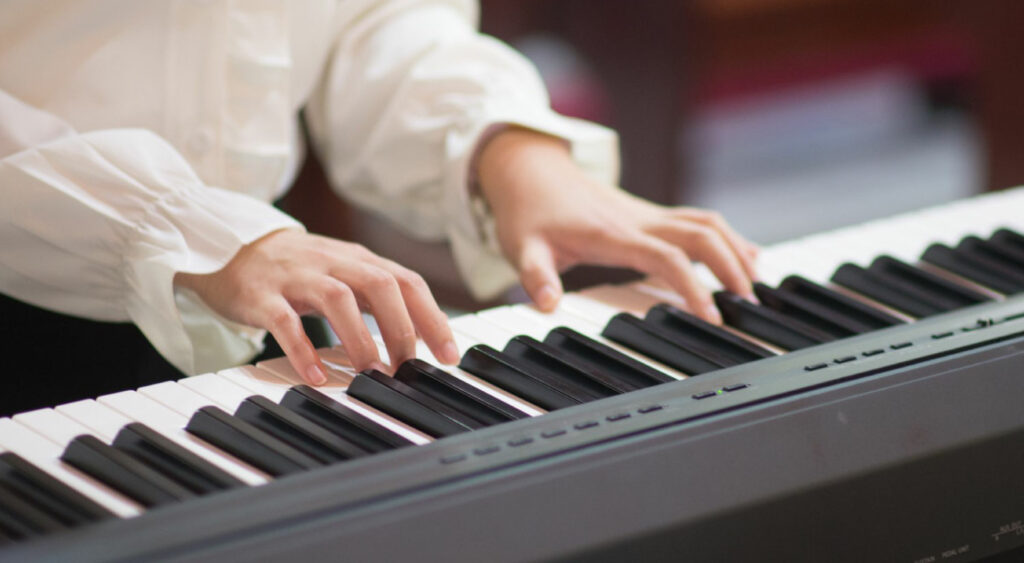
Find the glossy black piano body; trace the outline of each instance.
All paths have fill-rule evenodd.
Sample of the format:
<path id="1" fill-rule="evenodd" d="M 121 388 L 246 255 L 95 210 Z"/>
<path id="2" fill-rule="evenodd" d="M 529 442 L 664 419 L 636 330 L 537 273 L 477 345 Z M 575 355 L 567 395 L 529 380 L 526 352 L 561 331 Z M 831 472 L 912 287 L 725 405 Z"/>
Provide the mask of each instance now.
<path id="1" fill-rule="evenodd" d="M 264 486 L 231 491 L 153 510 L 129 520 L 111 520 L 0 551 L 0 560 L 106 561 L 111 560 L 185 560 L 510 561 L 562 559 L 625 561 L 970 561 L 1024 546 L 1024 318 L 1024 298 L 1016 297 L 858 336 L 546 414 L 281 479 Z"/>

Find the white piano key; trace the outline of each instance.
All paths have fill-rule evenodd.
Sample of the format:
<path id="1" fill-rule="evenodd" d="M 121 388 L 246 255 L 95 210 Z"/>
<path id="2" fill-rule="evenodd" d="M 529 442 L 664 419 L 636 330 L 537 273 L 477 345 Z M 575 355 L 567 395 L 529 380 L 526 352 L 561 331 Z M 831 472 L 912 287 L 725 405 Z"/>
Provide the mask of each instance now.
<path id="1" fill-rule="evenodd" d="M 64 448 L 63 444 L 56 443 L 35 432 L 29 428 L 11 419 L 0 419 L 0 444 L 9 451 L 16 453 L 62 482 L 109 510 L 118 517 L 127 518 L 140 514 L 143 510 L 140 505 L 63 462 L 59 458 Z"/>
<path id="2" fill-rule="evenodd" d="M 630 312 L 642 317 L 650 307 L 658 303 L 658 299 L 646 293 L 640 292 L 624 285 L 609 285 L 591 287 L 580 291 L 577 295 L 605 304 L 621 312 Z"/>
<path id="3" fill-rule="evenodd" d="M 234 412 L 238 405 L 253 394 L 246 389 L 226 379 L 219 377 L 215 374 L 211 373 L 181 379 L 177 383 L 186 387 L 193 391 L 210 399 L 218 406 L 228 412 Z"/>
<path id="4" fill-rule="evenodd" d="M 624 311 L 614 306 L 578 293 L 571 293 L 564 295 L 559 304 L 559 310 L 563 311 L 571 315 L 577 316 L 585 319 L 591 323 L 601 326 L 605 326 L 612 317 Z"/>
<path id="5" fill-rule="evenodd" d="M 351 363 L 347 354 L 342 345 L 329 348 L 321 348 L 316 350 L 318 354 L 328 371 L 328 375 L 339 383 L 347 387 L 357 372 Z"/>
<path id="6" fill-rule="evenodd" d="M 293 385 L 269 371 L 253 366 L 242 366 L 217 372 L 220 376 L 254 393 L 262 395 L 275 402 L 279 402 L 284 395 Z"/>
<path id="7" fill-rule="evenodd" d="M 282 357 L 258 362 L 256 366 L 271 372 L 294 385 L 306 384 L 305 380 L 295 371 L 287 357 Z M 352 378 L 351 373 L 339 372 L 328 367 L 327 372 L 327 383 L 317 388 L 328 394 L 328 390 L 332 392 L 340 392 L 346 389 Z"/>
<path id="8" fill-rule="evenodd" d="M 782 245 L 765 249 L 759 261 L 758 272 L 761 281 L 772 286 L 776 286 L 789 275 L 800 275 L 806 277 L 806 267 L 801 268 L 801 259 L 791 247 Z M 821 281 L 815 278 L 807 278 L 816 281 Z"/>
<path id="9" fill-rule="evenodd" d="M 271 480 L 268 475 L 218 448 L 186 432 L 184 428 L 188 421 L 186 417 L 173 411 L 142 394 L 132 391 L 126 391 L 98 397 L 97 402 L 117 411 L 136 422 L 142 423 L 250 486 L 260 485 Z"/>
<path id="10" fill-rule="evenodd" d="M 109 444 L 119 431 L 127 424 L 131 422 L 129 418 L 118 412 L 113 410 L 90 399 L 78 401 L 55 407 L 56 411 L 74 420 L 91 431 L 97 437 Z"/>
<path id="11" fill-rule="evenodd" d="M 573 315 L 560 307 L 552 312 L 544 312 L 529 304 L 520 304 L 508 307 L 511 313 L 524 318 L 527 322 L 541 325 L 545 334 L 555 328 L 563 326 L 574 329 L 578 332 L 589 335 L 599 333 L 603 327 L 582 317 Z"/>
<path id="12" fill-rule="evenodd" d="M 88 428 L 66 416 L 52 409 L 40 409 L 15 415 L 13 420 L 27 427 L 63 448 L 73 439 L 80 434 L 91 434 Z"/>
<path id="13" fill-rule="evenodd" d="M 477 339 L 453 330 L 452 334 L 460 357 L 464 355 L 469 348 L 481 342 Z M 416 357 L 438 366 L 445 366 L 433 354 L 424 341 L 418 339 L 416 349 Z"/>
<path id="14" fill-rule="evenodd" d="M 485 344 L 498 350 L 502 350 L 510 339 L 515 336 L 515 333 L 495 325 L 475 315 L 465 315 L 454 320 L 450 325 L 453 332 L 475 339 L 480 343 Z"/>
<path id="15" fill-rule="evenodd" d="M 531 322 L 526 318 L 513 312 L 514 306 L 504 306 L 491 309 L 477 313 L 475 317 L 493 325 L 503 331 L 517 335 L 524 335 L 532 337 L 538 340 L 543 340 L 548 330 L 545 326 Z"/>
<path id="16" fill-rule="evenodd" d="M 331 347 L 317 349 L 317 352 L 328 371 L 328 378 L 347 387 L 351 380 L 358 372 L 354 367 L 343 344 Z M 370 334 L 377 348 L 378 357 L 382 364 L 389 365 L 389 357 L 386 346 L 380 334 Z"/>
<path id="17" fill-rule="evenodd" d="M 141 387 L 136 391 L 188 418 L 201 408 L 212 405 L 210 400 L 195 392 L 173 381 L 169 381 Z"/>
<path id="18" fill-rule="evenodd" d="M 188 421 L 188 417 L 176 412 L 144 395 L 135 391 L 124 391 L 97 397 L 96 401 L 120 413 L 131 420 L 140 422 L 155 428 L 184 427 Z"/>
<path id="19" fill-rule="evenodd" d="M 710 292 L 718 291 L 724 288 L 722 284 L 706 265 L 702 263 L 694 263 L 695 269 L 697 277 L 701 284 L 705 286 Z M 668 287 L 666 283 L 664 287 Z"/>
<path id="20" fill-rule="evenodd" d="M 635 291 L 650 296 L 658 302 L 665 302 L 683 310 L 690 311 L 690 307 L 686 300 L 661 280 L 649 279 L 625 285 Z"/>

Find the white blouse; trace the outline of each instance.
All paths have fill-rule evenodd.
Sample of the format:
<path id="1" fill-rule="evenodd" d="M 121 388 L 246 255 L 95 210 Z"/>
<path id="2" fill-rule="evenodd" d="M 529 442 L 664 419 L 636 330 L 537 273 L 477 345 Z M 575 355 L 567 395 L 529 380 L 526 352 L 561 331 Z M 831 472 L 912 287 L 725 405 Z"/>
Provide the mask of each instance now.
<path id="1" fill-rule="evenodd" d="M 264 332 L 224 320 L 205 307 L 193 293 L 172 287 L 175 272 L 206 273 L 220 269 L 241 246 L 277 229 L 303 227 L 270 205 L 290 185 L 303 151 L 296 129 L 302 108 L 335 189 L 352 200 L 385 215 L 419 237 L 449 240 L 463 277 L 478 296 L 494 295 L 515 280 L 510 266 L 501 258 L 484 205 L 469 188 L 469 165 L 479 139 L 489 128 L 514 123 L 568 139 L 578 164 L 607 184 L 616 181 L 617 163 L 616 136 L 605 128 L 553 114 L 536 70 L 504 44 L 476 33 L 477 6 L 468 0 L 7 0 L 0 4 L 0 291 L 20 300 L 63 313 L 101 321 L 133 321 L 168 360 L 186 373 L 202 373 L 246 362 L 261 349 Z"/>

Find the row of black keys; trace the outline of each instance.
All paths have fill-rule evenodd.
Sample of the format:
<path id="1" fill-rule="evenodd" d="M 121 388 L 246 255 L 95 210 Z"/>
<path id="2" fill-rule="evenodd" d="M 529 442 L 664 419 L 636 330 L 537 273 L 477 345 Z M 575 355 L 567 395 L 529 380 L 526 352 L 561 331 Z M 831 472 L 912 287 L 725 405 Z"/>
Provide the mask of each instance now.
<path id="1" fill-rule="evenodd" d="M 212 405 L 198 410 L 189 420 L 186 431 L 275 477 L 409 445 L 413 442 L 312 388 L 302 385 L 289 389 L 279 404 L 259 395 L 247 398 L 232 415 Z M 62 460 L 145 506 L 152 507 L 244 485 L 239 480 L 141 423 L 131 423 L 122 428 L 110 445 L 90 435 L 79 435 L 66 446 Z M 440 437 L 531 416 L 519 409 L 422 360 L 411 360 L 400 366 L 394 377 L 372 370 L 356 375 L 347 393 L 432 436 Z M 105 510 L 11 452 L 0 455 L 6 466 L 0 478 L 0 539 L 28 537 L 112 516 Z M 524 388 L 531 397 L 530 382 L 540 387 L 545 382 L 579 402 L 659 383 L 673 379 L 566 327 L 552 332 L 547 345 L 522 336 L 509 343 L 504 353 L 477 346 L 462 363 L 467 368 L 477 357 L 500 362 L 506 353 L 530 362 L 539 362 L 558 345 L 578 355 L 594 352 L 593 362 L 623 362 L 623 367 L 634 366 L 639 375 L 626 375 L 623 381 L 592 371 L 609 387 L 598 393 L 578 392 L 571 383 L 561 382 L 559 373 L 546 373 L 525 383 L 513 383 L 507 374 L 487 375 L 497 370 L 471 368 L 474 372 L 511 390 Z"/>
<path id="2" fill-rule="evenodd" d="M 757 283 L 754 290 L 764 307 L 757 307 L 724 292 L 715 296 L 726 323 L 789 351 L 898 324 L 902 321 L 893 316 L 838 293 L 829 291 L 799 278 L 790 277 L 775 290 Z M 844 264 L 832 276 L 831 281 L 912 317 L 926 317 L 994 300 L 991 295 L 932 272 L 882 255 L 865 268 L 852 264 Z M 968 236 L 955 247 L 939 244 L 930 245 L 922 256 L 922 262 L 932 265 L 999 293 L 1010 295 L 1024 292 L 1024 236 L 1007 229 L 1000 229 L 987 239 Z"/>
<path id="3" fill-rule="evenodd" d="M 288 392 L 279 405 L 257 395 L 244 401 L 233 416 L 213 406 L 201 409 L 191 419 L 186 430 L 276 477 L 403 446 L 412 442 L 309 387 L 298 386 Z M 524 336 L 515 337 L 502 352 L 481 344 L 469 349 L 459 367 L 542 408 L 553 410 L 673 380 L 670 376 L 564 326 L 552 331 L 543 342 Z M 238 480 L 143 425 L 134 422 L 123 429 L 110 446 L 89 435 L 77 437 L 68 446 L 62 459 L 148 507 L 242 485 Z M 791 350 L 898 324 L 900 319 L 795 275 L 773 289 L 760 283 L 754 288 L 762 305 L 755 305 L 724 292 L 715 296 L 727 324 L 782 348 Z M 347 393 L 436 438 L 527 417 L 526 413 L 425 362 L 414 360 L 401 366 L 394 378 L 372 370 L 358 375 Z M 625 313 L 612 318 L 602 335 L 692 376 L 774 355 L 764 348 L 665 304 L 653 307 L 643 319 Z M 0 539 L 29 536 L 109 516 L 106 511 L 11 453 L 0 455 Z M 865 269 L 848 263 L 835 272 L 833 281 L 914 316 L 926 316 L 989 300 L 988 296 L 883 255 Z M 969 237 L 954 248 L 933 244 L 923 259 L 1005 293 L 1024 291 L 1024 236 L 1002 229 L 986 240 Z M 990 278 L 1002 280 L 997 288 Z"/>

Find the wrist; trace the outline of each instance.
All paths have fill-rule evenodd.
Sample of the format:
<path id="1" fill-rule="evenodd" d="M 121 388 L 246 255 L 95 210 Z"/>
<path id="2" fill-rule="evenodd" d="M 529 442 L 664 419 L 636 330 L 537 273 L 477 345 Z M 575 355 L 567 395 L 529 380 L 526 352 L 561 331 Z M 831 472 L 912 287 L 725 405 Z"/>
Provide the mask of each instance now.
<path id="1" fill-rule="evenodd" d="M 502 194 L 522 186 L 536 186 L 544 184 L 540 176 L 546 174 L 557 174 L 561 170 L 573 165 L 568 143 L 563 139 L 532 130 L 514 126 L 503 130 L 485 140 L 483 144 L 478 150 L 475 174 L 480 192 L 486 202 L 493 207 L 499 203 Z"/>

